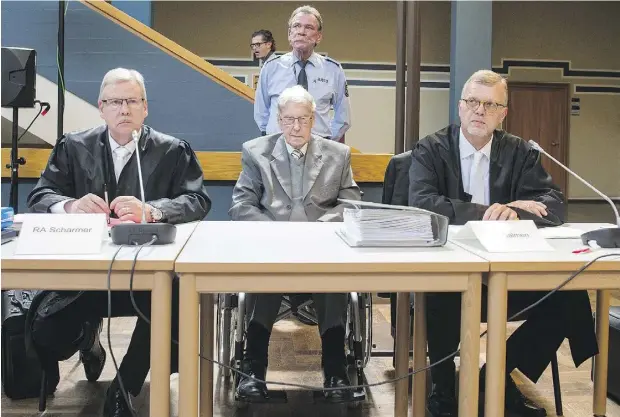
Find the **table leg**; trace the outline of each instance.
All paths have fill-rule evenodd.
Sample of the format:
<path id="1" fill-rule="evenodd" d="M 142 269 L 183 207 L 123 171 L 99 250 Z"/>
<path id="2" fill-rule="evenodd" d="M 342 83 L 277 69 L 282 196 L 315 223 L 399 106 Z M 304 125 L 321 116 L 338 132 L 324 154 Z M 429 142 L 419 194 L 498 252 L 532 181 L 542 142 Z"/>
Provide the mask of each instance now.
<path id="1" fill-rule="evenodd" d="M 406 375 L 408 371 L 409 353 L 409 342 L 410 338 L 409 331 L 410 304 L 408 292 L 397 293 L 397 302 L 396 331 L 395 336 L 396 340 L 395 349 L 395 377 L 400 377 Z M 403 417 L 407 416 L 408 406 L 408 392 L 409 390 L 408 377 L 396 382 L 395 391 L 394 417 Z"/>
<path id="2" fill-rule="evenodd" d="M 200 294 L 200 325 L 201 331 L 200 336 L 201 346 L 200 350 L 203 357 L 200 361 L 200 416 L 207 417 L 213 416 L 213 363 L 204 359 L 205 358 L 214 359 L 214 319 L 213 294 Z"/>
<path id="3" fill-rule="evenodd" d="M 481 274 L 469 274 L 467 290 L 463 293 L 461 305 L 461 328 L 460 339 L 461 343 L 460 358 L 459 385 L 459 393 L 458 416 L 470 417 L 478 416 L 479 375 L 480 341 L 481 297 Z"/>
<path id="4" fill-rule="evenodd" d="M 485 405 L 485 417 L 503 417 L 505 408 L 506 329 L 507 323 L 507 273 L 497 273 L 489 274 L 487 321 L 488 325 L 487 346 Z"/>
<path id="5" fill-rule="evenodd" d="M 171 346 L 171 320 L 172 274 L 168 272 L 156 272 L 154 276 L 153 287 L 151 294 L 151 362 L 150 397 L 149 415 L 155 417 L 165 417 L 170 415 L 170 368 Z"/>
<path id="6" fill-rule="evenodd" d="M 198 415 L 198 380 L 199 362 L 198 350 L 199 346 L 198 339 L 199 314 L 198 310 L 199 298 L 196 289 L 196 279 L 194 274 L 182 274 L 180 278 L 179 333 L 179 416 L 186 417 L 190 416 L 195 417 Z"/>
<path id="7" fill-rule="evenodd" d="M 596 332 L 599 349 L 599 353 L 594 359 L 594 379 L 593 402 L 593 414 L 596 416 L 605 416 L 606 410 L 608 371 L 609 325 L 610 290 L 598 290 L 596 304 Z"/>
<path id="8" fill-rule="evenodd" d="M 413 370 L 421 369 L 427 366 L 427 345 L 426 322 L 426 305 L 425 294 L 417 291 L 414 295 L 413 343 Z M 426 413 L 426 371 L 422 371 L 413 375 L 412 413 L 413 417 L 425 417 Z"/>

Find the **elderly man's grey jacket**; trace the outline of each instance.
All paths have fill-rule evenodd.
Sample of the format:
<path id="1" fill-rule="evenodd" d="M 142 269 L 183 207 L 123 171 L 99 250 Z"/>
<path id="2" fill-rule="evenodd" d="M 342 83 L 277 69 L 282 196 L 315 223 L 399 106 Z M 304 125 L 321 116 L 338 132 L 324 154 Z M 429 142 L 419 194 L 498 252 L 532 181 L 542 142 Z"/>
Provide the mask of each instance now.
<path id="1" fill-rule="evenodd" d="M 258 221 L 288 221 L 291 215 L 292 203 L 292 184 L 288 153 L 284 136 L 279 133 L 254 139 L 243 144 L 242 155 L 242 171 L 233 191 L 232 204 L 229 214 L 233 220 Z M 313 135 L 307 146 L 303 176 L 303 204 L 308 221 L 341 221 L 344 205 L 338 203 L 337 198 L 360 200 L 360 191 L 352 176 L 351 163 L 351 152 L 348 146 Z"/>

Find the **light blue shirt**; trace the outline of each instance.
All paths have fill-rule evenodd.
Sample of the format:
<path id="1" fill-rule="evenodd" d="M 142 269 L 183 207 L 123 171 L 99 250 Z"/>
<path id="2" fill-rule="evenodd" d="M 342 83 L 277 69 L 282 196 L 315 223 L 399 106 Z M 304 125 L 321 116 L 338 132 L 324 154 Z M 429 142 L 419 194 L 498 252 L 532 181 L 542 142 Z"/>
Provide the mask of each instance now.
<path id="1" fill-rule="evenodd" d="M 314 97 L 316 104 L 315 121 L 312 132 L 317 135 L 334 140 L 339 140 L 351 126 L 351 113 L 345 74 L 340 64 L 330 58 L 326 58 L 314 52 L 310 57 L 306 66 L 309 93 Z M 277 101 L 282 91 L 297 84 L 297 77 L 301 69 L 298 58 L 291 52 L 269 59 L 262 67 L 255 96 L 254 109 L 254 118 L 260 130 L 268 135 L 281 132 L 277 119 Z M 333 105 L 333 117 L 330 113 Z"/>
<path id="2" fill-rule="evenodd" d="M 472 196 L 473 193 L 471 179 L 474 160 L 474 154 L 478 152 L 482 153 L 482 158 L 480 162 L 484 170 L 484 185 L 485 205 L 490 205 L 490 199 L 489 174 L 491 148 L 492 146 L 493 138 L 482 148 L 478 151 L 475 148 L 465 137 L 461 129 L 460 131 L 459 140 L 459 145 L 461 164 L 461 173 L 464 191 Z"/>

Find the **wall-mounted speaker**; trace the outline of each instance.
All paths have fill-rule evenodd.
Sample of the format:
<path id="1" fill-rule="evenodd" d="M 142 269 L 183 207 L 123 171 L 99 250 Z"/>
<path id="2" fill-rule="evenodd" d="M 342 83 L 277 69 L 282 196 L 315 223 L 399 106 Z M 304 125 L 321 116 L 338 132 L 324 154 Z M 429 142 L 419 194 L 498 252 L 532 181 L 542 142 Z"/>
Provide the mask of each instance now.
<path id="1" fill-rule="evenodd" d="M 31 49 L 12 47 L 2 47 L 1 50 L 1 105 L 2 107 L 25 108 L 33 108 L 36 94 L 36 51 Z"/>

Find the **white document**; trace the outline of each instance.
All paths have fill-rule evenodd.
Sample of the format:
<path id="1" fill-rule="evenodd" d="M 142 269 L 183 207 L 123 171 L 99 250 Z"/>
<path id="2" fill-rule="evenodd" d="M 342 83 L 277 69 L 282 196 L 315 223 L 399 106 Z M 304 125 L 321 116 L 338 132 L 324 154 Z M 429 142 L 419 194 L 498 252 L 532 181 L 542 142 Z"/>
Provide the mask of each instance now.
<path id="1" fill-rule="evenodd" d="M 412 207 L 386 205 L 375 203 L 339 199 L 339 202 L 350 204 L 356 208 L 344 208 L 342 227 L 337 230 L 337 234 L 351 246 L 408 246 L 415 247 L 438 246 L 445 244 L 447 236 L 447 229 L 448 219 L 434 213 Z"/>
<path id="2" fill-rule="evenodd" d="M 469 221 L 455 236 L 455 240 L 466 240 L 477 239 L 482 245 L 486 251 L 499 253 L 504 252 L 521 252 L 544 251 L 554 251 L 552 247 L 544 238 L 532 220 L 522 220 L 518 221 Z"/>
<path id="3" fill-rule="evenodd" d="M 25 214 L 16 249 L 14 254 L 21 255 L 54 255 L 93 254 L 100 253 L 103 240 L 107 235 L 107 229 L 106 214 Z"/>
<path id="4" fill-rule="evenodd" d="M 584 232 L 584 231 L 565 225 L 554 227 L 548 227 L 540 229 L 541 235 L 546 239 L 579 239 Z"/>

